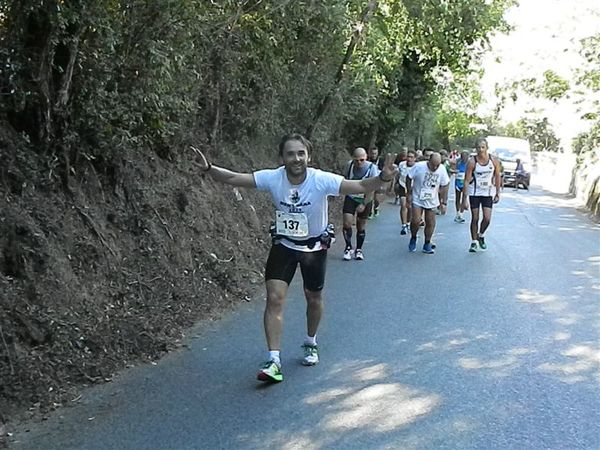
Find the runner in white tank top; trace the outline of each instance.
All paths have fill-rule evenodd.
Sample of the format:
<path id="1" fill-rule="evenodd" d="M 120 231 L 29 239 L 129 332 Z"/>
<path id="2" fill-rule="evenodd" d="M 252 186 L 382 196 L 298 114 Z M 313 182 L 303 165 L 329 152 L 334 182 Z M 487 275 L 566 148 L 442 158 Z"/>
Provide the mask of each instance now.
<path id="1" fill-rule="evenodd" d="M 483 165 L 475 158 L 475 166 L 473 170 L 473 177 L 471 181 L 468 185 L 469 196 L 490 197 L 494 197 L 496 194 L 496 187 L 493 179 L 495 168 L 492 158 L 488 156 L 488 163 Z"/>
<path id="2" fill-rule="evenodd" d="M 500 168 L 499 162 L 488 154 L 488 144 L 486 139 L 480 138 L 476 143 L 477 155 L 469 161 L 466 170 L 463 191 L 463 199 L 462 210 L 468 209 L 470 203 L 471 218 L 470 231 L 472 240 L 469 251 L 474 252 L 487 249 L 487 245 L 485 241 L 484 234 L 490 224 L 493 204 L 499 202 L 499 196 L 501 183 Z M 483 218 L 480 225 L 479 220 L 479 215 L 480 207 L 483 211 Z"/>

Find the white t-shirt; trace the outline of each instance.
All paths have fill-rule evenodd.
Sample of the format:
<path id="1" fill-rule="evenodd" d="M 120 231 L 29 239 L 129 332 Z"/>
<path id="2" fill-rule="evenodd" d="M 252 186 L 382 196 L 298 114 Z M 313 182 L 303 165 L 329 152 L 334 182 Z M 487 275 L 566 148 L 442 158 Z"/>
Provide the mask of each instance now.
<path id="1" fill-rule="evenodd" d="M 415 164 L 410 170 L 408 175 L 412 181 L 412 203 L 422 208 L 429 209 L 435 208 L 439 206 L 439 187 L 446 186 L 451 182 L 444 165 L 440 165 L 433 173 L 429 168 L 426 160 Z"/>
<path id="2" fill-rule="evenodd" d="M 312 237 L 318 237 L 325 231 L 328 223 L 328 205 L 327 196 L 338 196 L 343 178 L 342 176 L 312 168 L 307 168 L 307 177 L 300 185 L 294 185 L 289 182 L 284 166 L 275 169 L 267 169 L 254 172 L 253 176 L 258 190 L 270 192 L 275 208 L 279 235 L 288 235 L 295 240 L 306 240 Z M 319 240 L 312 249 L 305 246 L 296 244 L 284 238 L 281 243 L 291 249 L 306 252 L 318 251 L 322 248 Z"/>
<path id="3" fill-rule="evenodd" d="M 406 161 L 401 161 L 398 167 L 399 169 L 398 180 L 400 185 L 404 188 L 406 188 L 406 178 L 414 165 L 410 167 L 408 166 Z"/>

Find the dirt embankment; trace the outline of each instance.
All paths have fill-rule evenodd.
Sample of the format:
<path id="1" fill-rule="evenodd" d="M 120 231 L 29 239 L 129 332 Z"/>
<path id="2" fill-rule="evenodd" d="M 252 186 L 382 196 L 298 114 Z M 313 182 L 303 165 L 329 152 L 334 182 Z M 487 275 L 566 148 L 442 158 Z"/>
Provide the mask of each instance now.
<path id="1" fill-rule="evenodd" d="M 109 381 L 115 372 L 130 365 L 159 358 L 179 344 L 187 328 L 199 320 L 215 317 L 241 302 L 249 301 L 263 285 L 263 266 L 269 246 L 267 229 L 272 210 L 269 196 L 250 190 L 238 190 L 215 182 L 198 173 L 187 154 L 165 160 L 150 152 L 132 152 L 112 166 L 101 171 L 90 162 L 83 164 L 70 180 L 70 195 L 53 180 L 52 168 L 5 129 L 0 137 L 0 423 L 40 414 L 75 401 L 79 390 L 89 384 Z M 276 149 L 266 149 L 264 157 L 228 156 L 224 165 L 242 171 L 276 165 Z"/>

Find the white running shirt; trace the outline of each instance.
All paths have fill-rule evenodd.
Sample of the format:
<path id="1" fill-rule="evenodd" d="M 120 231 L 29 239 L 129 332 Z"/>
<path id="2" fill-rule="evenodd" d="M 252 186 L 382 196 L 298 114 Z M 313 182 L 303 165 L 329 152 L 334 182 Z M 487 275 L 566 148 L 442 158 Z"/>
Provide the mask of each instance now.
<path id="1" fill-rule="evenodd" d="M 415 164 L 409 171 L 408 176 L 412 181 L 412 203 L 415 205 L 425 209 L 432 209 L 439 206 L 439 188 L 447 185 L 451 182 L 444 165 L 440 165 L 433 173 L 429 168 L 426 160 Z"/>
<path id="2" fill-rule="evenodd" d="M 491 157 L 490 155 L 487 165 L 480 165 L 476 158 L 475 161 L 475 166 L 473 172 L 473 179 L 468 187 L 469 196 L 482 196 L 487 197 L 496 195 L 496 189 L 493 178 L 495 168 Z"/>
<path id="3" fill-rule="evenodd" d="M 296 240 L 304 240 L 321 235 L 328 225 L 328 196 L 338 196 L 343 178 L 342 176 L 312 168 L 307 168 L 306 178 L 300 185 L 294 185 L 289 182 L 284 165 L 276 169 L 270 169 L 260 170 L 253 173 L 256 186 L 258 190 L 270 192 L 276 212 L 279 234 L 289 233 L 290 237 Z M 321 244 L 319 240 L 312 249 L 302 245 L 298 245 L 286 239 L 282 239 L 280 243 L 291 249 L 306 252 L 311 252 L 321 250 Z"/>
<path id="4" fill-rule="evenodd" d="M 402 161 L 398 166 L 399 170 L 399 185 L 406 189 L 406 176 L 407 178 L 409 172 L 414 166 L 414 165 L 411 167 L 407 166 L 407 162 L 406 161 Z"/>

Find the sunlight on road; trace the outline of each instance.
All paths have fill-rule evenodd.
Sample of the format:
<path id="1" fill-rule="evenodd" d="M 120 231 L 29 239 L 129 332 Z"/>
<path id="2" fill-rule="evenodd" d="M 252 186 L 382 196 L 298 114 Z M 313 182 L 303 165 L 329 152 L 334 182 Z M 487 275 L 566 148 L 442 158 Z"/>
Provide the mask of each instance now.
<path id="1" fill-rule="evenodd" d="M 305 403 L 321 409 L 323 418 L 309 430 L 300 430 L 295 433 L 279 433 L 268 438 L 269 442 L 262 442 L 268 448 L 315 450 L 334 447 L 341 432 L 355 431 L 361 434 L 382 433 L 393 431 L 406 426 L 433 412 L 441 403 L 441 396 L 434 394 L 426 393 L 399 383 L 381 381 L 390 379 L 391 366 L 384 364 L 377 364 L 369 367 L 366 361 L 356 361 L 338 365 L 330 374 L 335 375 L 342 372 L 348 381 L 347 387 L 334 388 L 312 393 L 306 398 Z M 469 428 L 471 425 L 462 424 L 462 428 Z"/>
<path id="2" fill-rule="evenodd" d="M 561 325 L 573 325 L 585 318 L 579 313 L 568 312 L 569 306 L 569 299 L 564 299 L 552 294 L 543 294 L 537 291 L 522 289 L 517 293 L 516 297 L 520 302 L 538 305 L 543 312 L 549 313 L 560 314 L 560 316 L 554 320 Z M 573 299 L 578 298 L 578 296 L 574 296 Z"/>
<path id="3" fill-rule="evenodd" d="M 494 360 L 490 360 L 485 362 L 477 358 L 461 358 L 457 361 L 461 367 L 468 370 L 483 369 L 493 369 L 504 368 L 510 366 L 515 366 L 518 361 L 517 357 L 511 356 L 507 356 L 500 359 Z"/>
<path id="4" fill-rule="evenodd" d="M 339 431 L 360 428 L 374 432 L 384 432 L 394 430 L 406 425 L 431 412 L 440 402 L 440 397 L 436 395 L 425 395 L 416 390 L 411 389 L 397 383 L 377 384 L 359 389 L 336 404 L 329 405 L 328 409 L 335 409 L 324 417 L 322 426 L 330 431 Z"/>
<path id="5" fill-rule="evenodd" d="M 519 194 L 514 194 L 516 199 L 517 198 L 524 203 L 533 206 L 544 207 L 576 208 L 580 206 L 575 199 L 571 198 L 552 196 L 554 195 L 535 194 L 531 195 L 526 192 L 519 192 Z"/>
<path id="6" fill-rule="evenodd" d="M 519 357 L 535 353 L 535 350 L 521 347 L 510 349 L 501 356 L 495 359 L 484 360 L 479 358 L 472 357 L 458 358 L 458 365 L 465 370 L 492 370 L 491 375 L 495 377 L 505 377 L 510 375 L 513 370 L 519 367 L 520 363 Z"/>
<path id="7" fill-rule="evenodd" d="M 571 334 L 566 332 L 559 332 L 555 334 L 553 338 L 556 341 L 563 341 L 568 340 L 571 338 Z"/>
<path id="8" fill-rule="evenodd" d="M 600 384 L 600 348 L 591 343 L 582 343 L 571 347 L 561 352 L 562 356 L 575 360 L 563 363 L 545 363 L 538 366 L 538 370 L 558 376 L 560 381 L 570 384 L 590 380 Z"/>
<path id="9" fill-rule="evenodd" d="M 517 295 L 516 297 L 519 301 L 527 303 L 540 304 L 544 304 L 559 301 L 559 299 L 556 295 L 550 294 L 541 294 L 537 292 L 525 289 L 522 289 Z"/>

